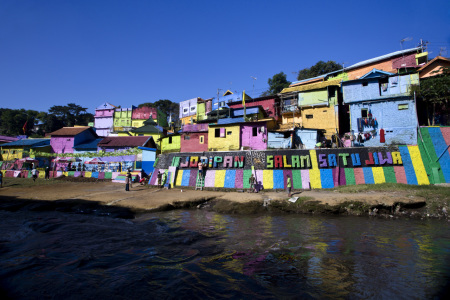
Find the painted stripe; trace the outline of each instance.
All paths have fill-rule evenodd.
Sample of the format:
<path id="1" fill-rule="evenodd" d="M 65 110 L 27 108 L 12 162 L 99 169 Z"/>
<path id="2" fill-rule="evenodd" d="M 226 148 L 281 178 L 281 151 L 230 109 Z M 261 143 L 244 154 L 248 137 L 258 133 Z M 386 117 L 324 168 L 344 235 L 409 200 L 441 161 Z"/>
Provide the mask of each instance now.
<path id="1" fill-rule="evenodd" d="M 309 170 L 301 170 L 302 185 L 302 189 L 311 189 L 310 181 L 309 176 Z"/>
<path id="2" fill-rule="evenodd" d="M 226 170 L 216 170 L 214 185 L 216 187 L 224 187 L 224 183 L 225 179 Z"/>
<path id="3" fill-rule="evenodd" d="M 105 175 L 105 173 L 103 172 L 99 172 L 98 175 L 98 179 L 104 179 Z"/>
<path id="4" fill-rule="evenodd" d="M 421 128 L 421 131 L 424 142 L 424 145 L 427 149 L 430 157 L 426 156 L 428 158 L 426 159 L 431 159 L 430 166 L 438 168 L 437 173 L 438 171 L 438 179 L 440 181 L 435 183 L 446 183 L 445 178 L 442 170 L 440 167 L 439 163 L 436 163 L 438 157 L 436 154 L 436 150 L 435 152 L 433 141 L 429 131 L 429 128 Z M 429 174 L 432 175 L 432 169 Z"/>
<path id="5" fill-rule="evenodd" d="M 274 170 L 272 175 L 273 177 L 272 181 L 273 183 L 273 189 L 284 189 L 285 185 L 285 181 L 286 179 L 284 174 L 284 170 Z M 265 172 L 264 175 L 265 177 Z"/>
<path id="6" fill-rule="evenodd" d="M 425 169 L 427 174 L 429 174 L 429 178 L 428 178 L 431 184 L 436 184 L 435 179 L 433 175 L 433 171 L 430 159 L 429 160 L 429 156 L 426 151 L 430 151 L 427 149 L 425 149 L 425 145 L 419 137 L 418 139 L 418 145 L 419 149 Z M 419 128 L 420 132 L 424 132 L 422 131 L 426 128 Z"/>
<path id="7" fill-rule="evenodd" d="M 181 186 L 189 186 L 189 182 L 191 170 L 184 170 L 183 172 L 182 183 L 181 181 Z"/>
<path id="8" fill-rule="evenodd" d="M 397 182 L 395 174 L 394 167 L 390 167 L 392 166 L 388 167 L 383 167 L 383 169 L 385 180 L 388 183 L 397 183 Z"/>
<path id="9" fill-rule="evenodd" d="M 176 186 L 180 186 L 182 185 L 182 181 L 184 170 L 179 170 L 177 171 Z M 156 175 L 158 171 L 159 173 L 159 169 L 156 169 L 154 173 L 155 175 L 156 176 L 152 176 L 153 183 L 151 184 L 156 185 L 157 183 L 157 177 Z"/>
<path id="10" fill-rule="evenodd" d="M 397 183 L 407 184 L 407 180 L 404 168 L 403 166 L 394 166 L 393 168 L 394 170 Z"/>
<path id="11" fill-rule="evenodd" d="M 440 128 L 428 128 L 433 144 L 437 158 L 442 170 L 444 178 L 445 178 L 445 182 L 450 183 L 450 154 L 447 150 L 447 146 L 446 142 L 443 137 Z"/>
<path id="12" fill-rule="evenodd" d="M 372 168 L 374 183 L 377 184 L 385 183 L 386 181 L 384 174 L 383 168 L 381 167 L 374 167 Z"/>
<path id="13" fill-rule="evenodd" d="M 105 172 L 105 177 L 103 178 L 108 179 L 112 179 L 112 172 Z"/>
<path id="14" fill-rule="evenodd" d="M 264 189 L 274 189 L 274 182 L 275 172 L 280 172 L 280 170 L 263 170 L 263 183 Z M 282 170 L 281 173 L 282 175 Z M 282 178 L 281 179 L 282 181 Z"/>
<path id="15" fill-rule="evenodd" d="M 225 180 L 224 185 L 225 188 L 235 188 L 235 182 L 236 174 L 236 170 L 226 170 Z"/>
<path id="16" fill-rule="evenodd" d="M 339 172 L 338 185 L 342 185 L 340 186 L 346 185 L 346 181 L 345 170 L 343 167 L 339 167 Z"/>
<path id="17" fill-rule="evenodd" d="M 209 170 L 206 172 L 205 179 L 205 187 L 214 187 L 215 185 L 215 176 L 216 170 Z"/>
<path id="18" fill-rule="evenodd" d="M 338 180 L 339 174 L 339 167 L 334 167 L 336 168 L 332 168 L 332 170 L 333 182 L 334 186 L 338 186 L 339 184 L 338 182 L 339 178 Z"/>
<path id="19" fill-rule="evenodd" d="M 74 172 L 74 177 L 80 177 L 81 176 L 81 172 L 77 171 L 78 172 Z M 112 179 L 110 178 L 106 178 L 106 172 L 105 175 L 104 179 Z"/>
<path id="20" fill-rule="evenodd" d="M 450 127 L 440 127 L 441 133 L 444 139 L 446 145 L 450 145 Z M 450 146 L 448 149 L 449 155 L 450 153 Z"/>
<path id="21" fill-rule="evenodd" d="M 345 168 L 345 173 L 346 185 L 354 185 L 356 184 L 354 170 L 353 168 Z"/>
<path id="22" fill-rule="evenodd" d="M 430 184 L 427 173 L 426 172 L 418 146 L 408 146 L 408 148 L 410 155 L 412 159 L 413 168 L 414 168 L 417 179 L 418 184 L 421 185 L 426 185 Z M 448 153 L 449 152 L 445 152 L 445 153 L 448 157 L 450 163 L 450 157 Z M 444 175 L 445 177 L 445 173 L 444 171 Z"/>
<path id="23" fill-rule="evenodd" d="M 324 188 L 333 188 L 334 186 L 333 174 L 332 169 L 320 169 L 321 187 Z"/>
<path id="24" fill-rule="evenodd" d="M 293 188 L 296 189 L 302 189 L 302 183 L 301 170 L 292 170 L 292 176 Z"/>
<path id="25" fill-rule="evenodd" d="M 196 183 L 198 171 L 197 169 L 192 169 L 191 171 L 190 169 L 189 185 L 189 186 L 194 187 L 196 186 Z"/>
<path id="26" fill-rule="evenodd" d="M 243 188 L 243 173 L 244 173 L 242 169 L 238 169 L 237 171 L 236 169 L 235 182 L 235 187 L 241 189 Z"/>
<path id="27" fill-rule="evenodd" d="M 257 189 L 260 189 L 258 190 L 265 188 L 263 185 L 263 170 L 255 170 L 255 175 L 257 182 Z"/>
<path id="28" fill-rule="evenodd" d="M 363 169 L 363 173 L 365 182 L 365 184 L 373 184 L 375 183 L 374 180 L 372 169 L 371 167 L 365 167 L 361 169 Z"/>
<path id="29" fill-rule="evenodd" d="M 86 171 L 84 175 L 84 177 L 89 178 L 91 178 L 91 174 L 93 173 L 89 172 Z"/>
<path id="30" fill-rule="evenodd" d="M 365 184 L 366 182 L 365 183 L 364 173 L 362 168 L 355 168 L 354 171 L 355 183 L 356 185 L 361 184 Z"/>
<path id="31" fill-rule="evenodd" d="M 322 188 L 321 181 L 321 174 L 319 169 L 318 166 L 316 151 L 314 150 L 310 150 L 310 155 L 311 159 L 312 169 L 309 170 L 309 175 L 311 187 L 313 189 L 320 189 Z"/>
<path id="32" fill-rule="evenodd" d="M 401 154 L 401 155 L 407 181 L 408 184 L 418 185 L 417 180 L 413 165 L 411 159 L 407 146 L 399 146 L 399 150 Z"/>
<path id="33" fill-rule="evenodd" d="M 248 189 L 250 188 L 249 179 L 251 176 L 252 171 L 250 170 L 244 170 L 243 173 L 243 187 L 244 189 Z"/>

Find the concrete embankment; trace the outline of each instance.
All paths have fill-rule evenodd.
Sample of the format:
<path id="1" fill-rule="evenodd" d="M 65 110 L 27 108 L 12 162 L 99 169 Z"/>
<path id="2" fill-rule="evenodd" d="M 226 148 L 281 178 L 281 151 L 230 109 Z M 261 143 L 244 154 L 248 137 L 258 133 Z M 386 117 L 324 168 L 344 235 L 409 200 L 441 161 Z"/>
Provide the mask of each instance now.
<path id="1" fill-rule="evenodd" d="M 323 214 L 364 215 L 384 216 L 389 218 L 403 216 L 412 217 L 430 217 L 447 218 L 449 199 L 428 199 L 426 194 L 415 193 L 407 190 L 389 191 L 341 192 L 337 190 L 300 190 L 294 191 L 293 196 L 299 198 L 294 202 L 289 202 L 286 192 L 274 191 L 255 193 L 250 193 L 239 191 L 224 191 L 183 189 L 177 188 L 168 190 L 135 185 L 130 192 L 126 192 L 123 185 L 109 182 L 69 182 L 61 181 L 49 184 L 30 186 L 18 188 L 6 187 L 0 190 L 0 199 L 4 207 L 14 207 L 14 203 L 20 203 L 28 205 L 32 202 L 37 203 L 47 203 L 42 206 L 34 204 L 37 209 L 50 209 L 70 211 L 89 210 L 95 210 L 94 206 L 103 207 L 108 209 L 99 211 L 114 211 L 114 208 L 123 208 L 131 214 L 152 211 L 157 211 L 181 208 L 199 208 L 212 210 L 221 213 L 236 213 L 240 214 L 263 213 L 272 212 Z"/>

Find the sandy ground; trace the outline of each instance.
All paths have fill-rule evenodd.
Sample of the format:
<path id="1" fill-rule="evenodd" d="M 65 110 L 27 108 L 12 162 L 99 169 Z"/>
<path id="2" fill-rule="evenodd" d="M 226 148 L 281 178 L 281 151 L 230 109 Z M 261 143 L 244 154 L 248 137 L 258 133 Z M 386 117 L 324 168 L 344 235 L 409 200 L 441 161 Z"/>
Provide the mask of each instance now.
<path id="1" fill-rule="evenodd" d="M 94 201 L 100 202 L 100 204 L 126 207 L 143 210 L 157 209 L 162 206 L 176 202 L 205 200 L 210 199 L 223 199 L 242 203 L 255 200 L 262 201 L 267 199 L 276 200 L 288 200 L 286 192 L 275 192 L 271 191 L 256 193 L 241 192 L 203 191 L 175 188 L 170 190 L 151 188 L 134 184 L 129 192 L 125 191 L 124 184 L 108 182 L 59 182 L 55 184 L 16 188 L 8 187 L 0 189 L 0 197 L 35 200 L 46 200 L 50 201 L 72 199 Z M 406 192 L 382 192 L 350 193 L 341 193 L 336 191 L 318 190 L 309 190 L 307 191 L 294 191 L 293 197 L 308 197 L 313 201 L 318 201 L 324 204 L 335 205 L 347 201 L 358 201 L 373 205 L 382 204 L 391 206 L 395 202 L 412 203 L 425 201 L 425 199 L 415 196 L 411 196 Z"/>

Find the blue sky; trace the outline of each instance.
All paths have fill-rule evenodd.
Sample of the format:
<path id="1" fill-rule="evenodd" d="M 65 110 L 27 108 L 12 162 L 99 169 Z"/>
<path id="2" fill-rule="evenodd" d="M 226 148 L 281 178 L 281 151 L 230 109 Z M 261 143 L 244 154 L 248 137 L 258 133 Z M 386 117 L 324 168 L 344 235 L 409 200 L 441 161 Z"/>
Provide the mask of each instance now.
<path id="1" fill-rule="evenodd" d="M 441 46 L 450 50 L 450 1 L 299 1 L 244 1 L 207 1 L 113 1 L 55 0 L 51 1 L 1 0 L 0 8 L 0 108 L 21 108 L 47 111 L 51 106 L 77 103 L 93 113 L 96 107 L 105 101 L 124 107 L 165 99 L 177 102 L 196 97 L 208 98 L 216 96 L 218 88 L 240 92 L 245 89 L 248 94 L 258 94 L 268 89 L 267 79 L 282 71 L 288 75 L 288 80 L 295 81 L 297 71 L 313 65 L 320 60 L 331 60 L 348 65 L 402 49 L 399 41 L 407 36 L 414 39 L 403 44 L 403 49 L 416 47 L 421 38 L 429 42 L 430 57 L 438 56 Z"/>

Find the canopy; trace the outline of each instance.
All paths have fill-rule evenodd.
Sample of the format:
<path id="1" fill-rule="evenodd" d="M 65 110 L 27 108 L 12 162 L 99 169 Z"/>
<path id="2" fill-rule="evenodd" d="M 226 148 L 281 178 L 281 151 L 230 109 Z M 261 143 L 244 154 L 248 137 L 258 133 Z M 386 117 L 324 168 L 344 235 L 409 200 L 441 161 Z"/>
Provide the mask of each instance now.
<path id="1" fill-rule="evenodd" d="M 35 159 L 30 157 L 26 157 L 26 158 L 19 159 L 18 161 L 21 162 L 34 163 L 39 161 Z"/>
<path id="2" fill-rule="evenodd" d="M 97 158 L 95 158 L 89 161 L 86 161 L 85 164 L 104 164 L 106 163 L 102 161 Z"/>
<path id="3" fill-rule="evenodd" d="M 69 162 L 79 162 L 82 160 L 78 158 L 62 157 L 58 157 L 55 159 L 53 159 L 53 162 L 58 162 L 62 163 Z"/>

